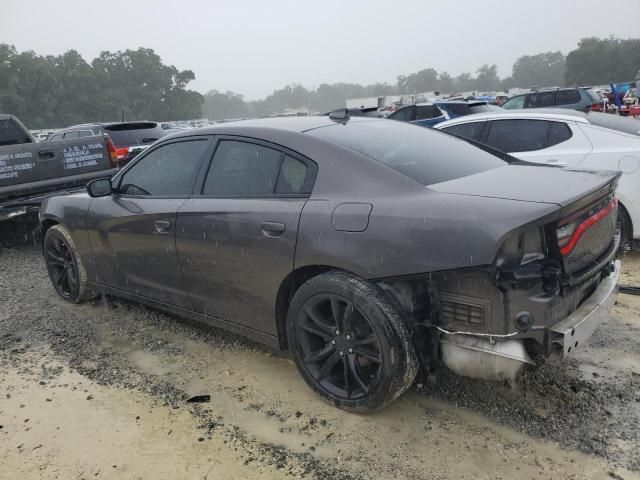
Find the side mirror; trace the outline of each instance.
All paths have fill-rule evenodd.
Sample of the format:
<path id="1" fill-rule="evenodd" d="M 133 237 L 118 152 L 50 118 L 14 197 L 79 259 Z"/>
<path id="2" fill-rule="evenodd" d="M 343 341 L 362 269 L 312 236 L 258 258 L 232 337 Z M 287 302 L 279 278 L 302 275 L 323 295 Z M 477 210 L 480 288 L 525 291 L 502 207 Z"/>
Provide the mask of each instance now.
<path id="1" fill-rule="evenodd" d="M 110 179 L 103 178 L 105 179 L 97 179 L 92 181 L 87 184 L 87 189 L 89 196 L 94 198 L 108 196 L 113 193 L 113 188 Z"/>

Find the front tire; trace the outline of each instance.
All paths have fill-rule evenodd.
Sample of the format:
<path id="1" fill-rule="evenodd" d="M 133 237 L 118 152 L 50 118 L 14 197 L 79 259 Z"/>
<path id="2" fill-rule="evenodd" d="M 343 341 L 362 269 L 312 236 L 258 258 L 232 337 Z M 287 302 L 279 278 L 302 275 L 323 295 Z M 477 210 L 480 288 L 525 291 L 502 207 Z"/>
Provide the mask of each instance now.
<path id="1" fill-rule="evenodd" d="M 47 230 L 43 243 L 43 252 L 50 279 L 54 288 L 60 297 L 69 303 L 79 303 L 93 298 L 97 295 L 89 288 L 86 271 L 70 234 L 63 225 L 55 225 Z"/>
<path id="2" fill-rule="evenodd" d="M 398 311 L 375 285 L 344 272 L 334 271 L 312 278 L 298 290 L 292 300 L 287 316 L 287 330 L 289 346 L 298 370 L 312 389 L 338 407 L 350 411 L 364 413 L 379 410 L 398 398 L 414 381 L 419 366 L 409 332 Z"/>

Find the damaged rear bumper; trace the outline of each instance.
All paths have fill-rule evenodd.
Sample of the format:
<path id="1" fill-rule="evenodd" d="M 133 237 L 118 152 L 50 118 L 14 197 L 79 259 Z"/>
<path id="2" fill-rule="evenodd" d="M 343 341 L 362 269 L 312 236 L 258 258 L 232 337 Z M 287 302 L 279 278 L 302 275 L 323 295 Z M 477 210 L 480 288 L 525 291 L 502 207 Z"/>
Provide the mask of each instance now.
<path id="1" fill-rule="evenodd" d="M 620 273 L 620 261 L 614 261 L 613 266 L 613 271 L 601 281 L 596 290 L 590 295 L 586 301 L 565 319 L 551 327 L 550 331 L 552 344 L 557 348 L 563 357 L 569 354 L 591 337 L 594 331 L 608 318 L 609 314 L 615 303 L 617 296 L 617 285 Z"/>

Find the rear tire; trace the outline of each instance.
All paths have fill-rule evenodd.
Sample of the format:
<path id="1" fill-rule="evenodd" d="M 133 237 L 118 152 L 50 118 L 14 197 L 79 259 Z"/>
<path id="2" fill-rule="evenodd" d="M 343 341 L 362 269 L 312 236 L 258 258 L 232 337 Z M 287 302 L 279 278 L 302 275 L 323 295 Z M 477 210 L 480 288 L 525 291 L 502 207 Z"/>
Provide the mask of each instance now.
<path id="1" fill-rule="evenodd" d="M 67 229 L 61 225 L 55 225 L 47 230 L 43 243 L 43 251 L 50 279 L 55 290 L 62 299 L 71 303 L 79 303 L 94 298 L 98 295 L 88 287 L 86 270 L 71 236 Z"/>
<path id="2" fill-rule="evenodd" d="M 347 411 L 366 413 L 381 409 L 399 397 L 414 381 L 418 368 L 418 362 L 409 332 L 397 310 L 377 287 L 369 282 L 344 272 L 331 271 L 312 278 L 298 290 L 292 300 L 287 316 L 287 330 L 289 347 L 299 372 L 311 388 L 336 406 Z"/>

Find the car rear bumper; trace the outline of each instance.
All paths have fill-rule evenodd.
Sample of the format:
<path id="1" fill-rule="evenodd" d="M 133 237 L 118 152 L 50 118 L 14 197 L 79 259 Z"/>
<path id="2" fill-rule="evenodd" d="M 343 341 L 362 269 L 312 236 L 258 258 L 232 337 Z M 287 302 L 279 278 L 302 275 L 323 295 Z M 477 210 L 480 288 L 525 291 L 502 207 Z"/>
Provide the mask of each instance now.
<path id="1" fill-rule="evenodd" d="M 614 261 L 613 266 L 613 271 L 601 281 L 597 288 L 580 307 L 565 319 L 551 327 L 551 343 L 560 348 L 563 357 L 569 354 L 591 337 L 594 331 L 608 318 L 617 298 L 617 285 L 620 273 L 620 261 Z"/>

